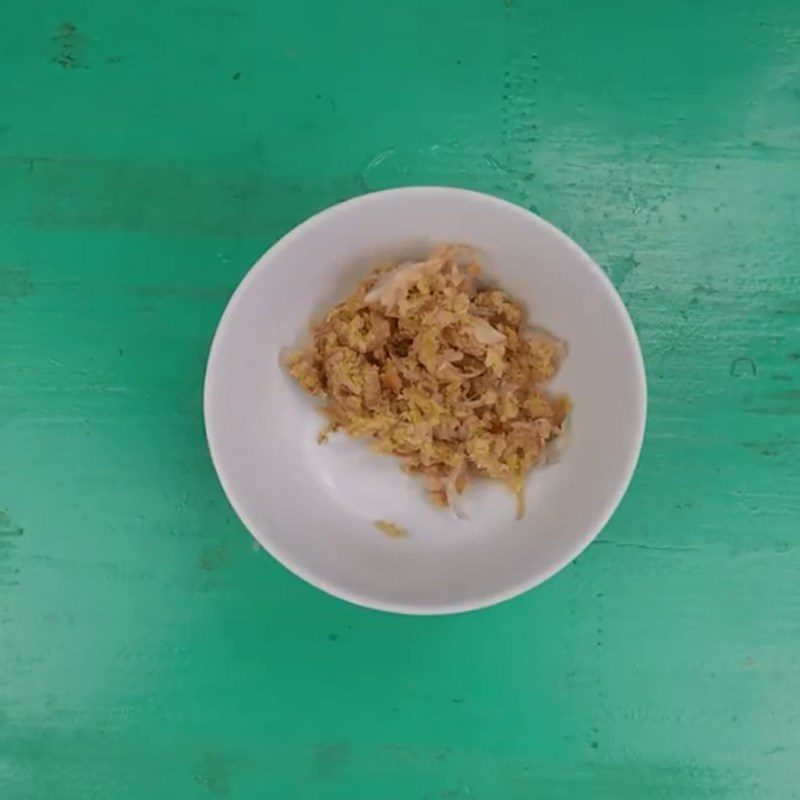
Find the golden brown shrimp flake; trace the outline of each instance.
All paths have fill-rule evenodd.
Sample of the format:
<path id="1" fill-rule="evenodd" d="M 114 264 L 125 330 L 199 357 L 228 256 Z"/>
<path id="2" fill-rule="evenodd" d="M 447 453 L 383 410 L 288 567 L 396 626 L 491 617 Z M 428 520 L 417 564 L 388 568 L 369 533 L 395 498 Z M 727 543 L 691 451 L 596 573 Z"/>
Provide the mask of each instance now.
<path id="1" fill-rule="evenodd" d="M 375 528 L 390 538 L 397 539 L 408 538 L 408 531 L 404 528 L 392 522 L 384 520 L 375 520 L 374 523 Z"/>
<path id="2" fill-rule="evenodd" d="M 288 356 L 288 371 L 307 392 L 327 399 L 323 410 L 330 422 L 321 438 L 340 428 L 355 437 L 372 437 L 374 449 L 401 457 L 407 470 L 421 475 L 433 500 L 443 506 L 449 505 L 475 475 L 504 480 L 517 494 L 520 515 L 524 474 L 543 457 L 547 444 L 561 434 L 570 403 L 566 397 L 552 398 L 543 389 L 554 374 L 564 350 L 559 342 L 541 333 L 525 332 L 525 314 L 518 303 L 502 291 L 479 284 L 480 267 L 466 248 L 450 246 L 437 249 L 427 260 L 387 266 L 375 270 L 346 300 L 332 309 L 322 322 L 313 327 L 311 345 Z"/>

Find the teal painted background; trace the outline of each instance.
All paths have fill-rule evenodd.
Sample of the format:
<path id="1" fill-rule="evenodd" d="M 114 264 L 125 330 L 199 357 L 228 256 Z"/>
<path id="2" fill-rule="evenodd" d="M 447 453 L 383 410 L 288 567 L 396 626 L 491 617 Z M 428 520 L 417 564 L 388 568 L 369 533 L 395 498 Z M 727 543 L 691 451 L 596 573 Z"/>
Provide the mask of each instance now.
<path id="1" fill-rule="evenodd" d="M 312 800 L 603 800 L 800 798 L 800 5 L 794 0 L 619 1 L 417 0 L 400 3 L 244 0 L 27 0 L 0 8 L 0 796 L 5 800 L 266 798 Z M 595 544 L 557 578 L 513 602 L 477 614 L 441 619 L 396 618 L 347 606 L 304 585 L 255 548 L 220 493 L 206 453 L 201 416 L 201 382 L 209 340 L 228 295 L 257 256 L 288 228 L 328 204 L 367 190 L 418 183 L 452 184 L 492 192 L 541 213 L 579 241 L 608 270 L 638 325 L 651 383 L 649 428 L 639 471 L 620 510 Z"/>

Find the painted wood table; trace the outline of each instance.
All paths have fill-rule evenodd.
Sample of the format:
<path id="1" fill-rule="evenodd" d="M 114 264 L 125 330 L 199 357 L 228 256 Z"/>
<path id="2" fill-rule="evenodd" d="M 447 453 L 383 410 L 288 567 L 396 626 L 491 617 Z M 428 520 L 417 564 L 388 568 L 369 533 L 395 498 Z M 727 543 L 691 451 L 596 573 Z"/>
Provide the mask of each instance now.
<path id="1" fill-rule="evenodd" d="M 7 800 L 254 798 L 317 800 L 603 800 L 800 798 L 800 5 L 796 1 L 407 0 L 403 3 L 239 0 L 29 0 L 0 8 L 0 798 Z M 625 299 L 640 332 L 649 375 L 651 417 L 639 471 L 618 513 L 589 550 L 557 577 L 517 600 L 480 613 L 438 620 L 388 616 L 345 605 L 301 583 L 256 548 L 226 503 L 207 457 L 201 415 L 201 383 L 209 339 L 230 292 L 257 256 L 289 227 L 331 203 L 372 189 L 422 183 L 452 184 L 492 192 L 538 212 L 571 234 L 603 265 Z"/>

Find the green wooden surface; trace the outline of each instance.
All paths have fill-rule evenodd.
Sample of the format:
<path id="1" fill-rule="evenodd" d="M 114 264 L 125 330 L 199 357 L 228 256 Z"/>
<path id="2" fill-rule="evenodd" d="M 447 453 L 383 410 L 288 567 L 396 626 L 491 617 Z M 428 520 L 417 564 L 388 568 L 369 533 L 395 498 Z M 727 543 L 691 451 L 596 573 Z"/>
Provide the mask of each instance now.
<path id="1" fill-rule="evenodd" d="M 402 3 L 245 0 L 8 0 L 0 9 L 0 792 L 2 800 L 225 797 L 315 800 L 603 800 L 800 797 L 800 6 L 796 0 L 579 1 L 417 0 Z M 201 380 L 210 337 L 229 294 L 256 257 L 295 222 L 336 201 L 371 189 L 421 183 L 451 184 L 489 191 L 536 210 L 575 237 L 608 270 L 638 325 L 650 379 L 650 423 L 639 471 L 620 510 L 592 547 L 554 580 L 510 603 L 472 615 L 439 619 L 396 618 L 351 607 L 307 587 L 255 548 L 223 498 L 206 454 L 201 417 Z"/>

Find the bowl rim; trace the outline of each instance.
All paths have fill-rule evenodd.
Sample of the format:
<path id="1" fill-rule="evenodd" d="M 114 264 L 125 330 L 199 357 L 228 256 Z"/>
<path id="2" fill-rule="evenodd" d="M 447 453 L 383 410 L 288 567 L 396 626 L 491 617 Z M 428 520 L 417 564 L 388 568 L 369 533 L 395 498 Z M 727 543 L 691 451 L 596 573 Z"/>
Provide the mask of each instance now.
<path id="1" fill-rule="evenodd" d="M 440 185 L 416 185 L 365 193 L 332 205 L 310 216 L 288 231 L 263 252 L 240 281 L 230 297 L 215 329 L 206 363 L 203 391 L 203 412 L 205 433 L 212 464 L 228 501 L 252 537 L 282 566 L 309 584 L 334 597 L 365 608 L 399 614 L 429 616 L 461 613 L 483 609 L 514 598 L 538 586 L 560 571 L 580 555 L 605 527 L 622 500 L 631 482 L 641 453 L 646 425 L 648 396 L 645 366 L 640 343 L 630 315 L 614 285 L 595 260 L 564 232 L 534 212 L 496 196 L 474 190 Z M 239 500 L 222 464 L 215 438 L 211 400 L 221 336 L 233 317 L 239 303 L 258 273 L 267 268 L 266 262 L 274 259 L 295 240 L 326 218 L 390 195 L 438 195 L 467 197 L 492 204 L 506 211 L 535 220 L 561 241 L 564 246 L 582 257 L 601 282 L 624 323 L 625 334 L 635 353 L 634 375 L 640 400 L 639 416 L 635 421 L 635 433 L 620 480 L 596 520 L 558 560 L 501 591 L 477 595 L 467 600 L 436 605 L 386 601 L 363 595 L 336 584 L 306 568 L 284 552 L 270 538 L 269 531 L 254 523 Z"/>

